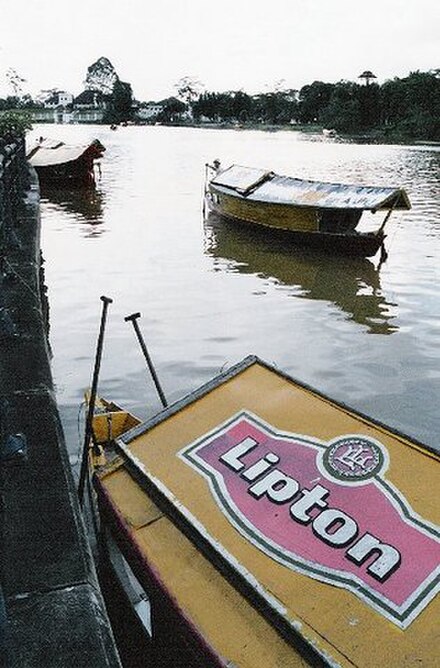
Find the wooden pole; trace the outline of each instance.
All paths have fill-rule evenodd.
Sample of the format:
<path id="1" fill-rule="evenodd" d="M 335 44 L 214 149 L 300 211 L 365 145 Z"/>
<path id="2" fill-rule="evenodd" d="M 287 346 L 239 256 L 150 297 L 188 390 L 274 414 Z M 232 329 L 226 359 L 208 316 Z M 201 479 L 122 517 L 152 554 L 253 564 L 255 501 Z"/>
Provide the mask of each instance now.
<path id="1" fill-rule="evenodd" d="M 105 326 L 108 306 L 114 300 L 105 296 L 99 297 L 103 303 L 101 317 L 99 333 L 97 343 L 92 383 L 85 428 L 85 434 L 82 455 L 79 484 L 78 489 L 79 502 L 82 508 L 84 498 L 84 489 L 88 471 L 88 457 L 90 442 L 93 436 L 93 428 L 92 424 L 96 399 L 99 374 L 103 348 Z"/>
<path id="2" fill-rule="evenodd" d="M 141 333 L 137 320 L 141 316 L 141 312 L 137 312 L 123 318 L 126 322 L 131 321 L 143 353 L 149 370 L 154 382 L 157 391 L 163 407 L 167 407 L 168 404 L 162 389 L 153 364 L 146 345 Z"/>

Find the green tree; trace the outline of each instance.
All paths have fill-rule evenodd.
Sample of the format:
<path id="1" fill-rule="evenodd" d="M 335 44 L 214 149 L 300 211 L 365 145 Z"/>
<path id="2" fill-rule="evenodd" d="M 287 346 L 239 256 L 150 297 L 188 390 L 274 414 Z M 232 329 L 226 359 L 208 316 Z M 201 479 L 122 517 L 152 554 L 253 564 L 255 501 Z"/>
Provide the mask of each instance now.
<path id="1" fill-rule="evenodd" d="M 219 111 L 219 102 L 220 94 L 213 92 L 206 92 L 201 94 L 199 98 L 193 103 L 193 114 L 195 119 L 199 119 L 203 116 L 213 121 L 215 120 L 219 120 L 220 116 Z"/>
<path id="2" fill-rule="evenodd" d="M 320 115 L 320 119 L 327 127 L 331 127 L 343 132 L 351 132 L 358 131 L 362 126 L 361 102 L 359 90 L 361 87 L 355 83 L 346 81 L 342 81 L 333 86 L 332 92 L 327 106 L 323 109 Z"/>
<path id="3" fill-rule="evenodd" d="M 0 137 L 13 136 L 21 137 L 25 135 L 27 130 L 31 130 L 32 128 L 31 117 L 29 113 L 25 112 L 6 111 L 4 112 L 0 112 Z"/>
<path id="4" fill-rule="evenodd" d="M 130 84 L 117 79 L 113 85 L 112 94 L 109 98 L 109 107 L 105 116 L 104 121 L 110 123 L 116 123 L 125 122 L 131 120 L 133 116 L 133 99 L 132 88 Z"/>
<path id="5" fill-rule="evenodd" d="M 299 92 L 299 120 L 304 123 L 314 123 L 321 122 L 329 104 L 335 85 L 315 80 L 312 84 L 304 86 Z"/>
<path id="6" fill-rule="evenodd" d="M 111 62 L 105 57 L 100 57 L 99 59 L 88 67 L 86 77 L 84 84 L 87 90 L 93 90 L 101 93 L 104 95 L 112 95 L 114 85 L 119 79 L 119 78 Z"/>
<path id="7" fill-rule="evenodd" d="M 218 122 L 234 119 L 236 113 L 240 114 L 243 108 L 246 109 L 246 101 L 242 98 L 238 99 L 234 109 L 234 102 L 235 92 L 225 92 L 221 93 L 213 92 L 207 92 L 201 94 L 199 98 L 193 103 L 192 109 L 194 117 L 198 119 L 203 116 Z"/>
<path id="8" fill-rule="evenodd" d="M 252 99 L 249 95 L 244 92 L 240 90 L 236 92 L 232 95 L 231 104 L 231 110 L 234 118 L 238 121 L 244 122 L 250 119 L 252 115 L 253 107 L 253 103 Z"/>
<path id="9" fill-rule="evenodd" d="M 202 92 L 204 87 L 202 83 L 197 79 L 193 77 L 186 76 L 182 78 L 175 84 L 175 88 L 177 93 L 177 97 L 183 101 L 187 105 L 191 108 L 194 103 L 200 96 Z"/>
<path id="10" fill-rule="evenodd" d="M 418 71 L 410 73 L 408 77 L 401 79 L 396 78 L 386 82 L 381 86 L 380 95 L 381 119 L 383 124 L 397 134 L 412 137 L 437 141 L 440 140 L 440 120 L 439 116 L 440 102 L 440 78 L 437 69 L 429 72 L 422 72 Z"/>
<path id="11" fill-rule="evenodd" d="M 360 114 L 359 125 L 362 129 L 369 130 L 377 127 L 380 123 L 381 118 L 380 105 L 380 87 L 375 83 L 370 83 L 367 85 L 360 85 L 356 90 L 356 94 L 359 99 Z"/>
<path id="12" fill-rule="evenodd" d="M 158 120 L 165 123 L 172 123 L 177 121 L 180 117 L 182 113 L 186 111 L 187 105 L 183 102 L 174 97 L 172 97 L 165 101 L 163 112 L 159 115 Z"/>
<path id="13" fill-rule="evenodd" d="M 20 98 L 23 93 L 23 85 L 27 81 L 19 75 L 15 69 L 9 68 L 6 73 L 6 78 L 13 92 L 13 96 Z"/>
<path id="14" fill-rule="evenodd" d="M 256 106 L 256 117 L 270 123 L 282 124 L 289 123 L 292 119 L 296 119 L 298 114 L 298 103 L 296 97 L 296 91 L 292 90 L 278 90 L 267 93 L 263 93 L 258 96 L 258 102 Z"/>

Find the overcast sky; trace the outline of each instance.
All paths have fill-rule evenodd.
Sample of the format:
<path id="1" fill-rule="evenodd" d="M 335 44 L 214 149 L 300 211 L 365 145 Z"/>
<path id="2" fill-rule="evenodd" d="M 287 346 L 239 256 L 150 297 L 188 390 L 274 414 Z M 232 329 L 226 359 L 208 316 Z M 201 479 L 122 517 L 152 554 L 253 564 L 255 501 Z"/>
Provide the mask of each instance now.
<path id="1" fill-rule="evenodd" d="M 380 82 L 395 77 L 402 77 L 416 70 L 426 71 L 440 67 L 440 1 L 433 0 L 371 0 L 364 2 L 353 0 L 88 0 L 0 0 L 0 97 L 11 93 L 4 74 L 12 67 L 26 80 L 24 91 L 34 95 L 44 88 L 58 88 L 77 94 L 82 90 L 88 66 L 102 56 L 109 58 L 121 79 L 131 83 L 135 97 L 140 100 L 158 100 L 175 93 L 175 84 L 181 77 L 191 76 L 200 80 L 211 91 L 242 90 L 251 93 L 272 89 L 276 82 L 283 80 L 286 87 L 297 89 L 316 80 L 335 82 L 344 79 L 353 81 L 366 69 L 373 70 Z"/>

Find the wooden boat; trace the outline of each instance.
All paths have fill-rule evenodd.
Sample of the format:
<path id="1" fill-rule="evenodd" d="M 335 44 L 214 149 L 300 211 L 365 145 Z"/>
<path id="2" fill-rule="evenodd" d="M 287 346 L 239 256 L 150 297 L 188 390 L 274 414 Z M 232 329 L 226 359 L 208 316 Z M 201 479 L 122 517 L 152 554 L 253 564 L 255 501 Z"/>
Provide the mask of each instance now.
<path id="1" fill-rule="evenodd" d="M 73 145 L 66 144 L 62 141 L 40 138 L 36 145 L 28 151 L 27 156 L 28 161 L 36 170 L 41 185 L 61 185 L 65 187 L 89 187 L 95 185 L 94 165 L 96 160 L 102 157 L 105 150 L 104 146 L 96 139 L 88 143 Z"/>
<path id="2" fill-rule="evenodd" d="M 93 477 L 103 533 L 118 552 L 150 605 L 149 641 L 146 645 L 152 665 L 261 667 L 274 666 L 437 666 L 440 647 L 438 628 L 440 604 L 439 456 L 433 450 L 327 397 L 255 358 L 250 356 L 193 393 L 104 445 L 103 456 L 94 465 Z M 100 413 L 97 440 L 105 444 L 116 432 L 108 429 L 109 420 Z"/>
<path id="3" fill-rule="evenodd" d="M 273 234 L 283 234 L 297 244 L 318 248 L 331 253 L 344 253 L 357 256 L 373 257 L 382 246 L 385 238 L 384 228 L 393 210 L 410 208 L 409 198 L 403 189 L 335 184 L 303 180 L 279 175 L 269 171 L 234 164 L 226 169 L 216 171 L 211 178 L 208 173 L 213 170 L 207 164 L 207 170 L 205 190 L 207 207 L 226 218 L 242 224 L 261 226 Z M 361 232 L 356 229 L 364 211 L 385 211 L 386 215 L 379 228 L 372 232 Z"/>

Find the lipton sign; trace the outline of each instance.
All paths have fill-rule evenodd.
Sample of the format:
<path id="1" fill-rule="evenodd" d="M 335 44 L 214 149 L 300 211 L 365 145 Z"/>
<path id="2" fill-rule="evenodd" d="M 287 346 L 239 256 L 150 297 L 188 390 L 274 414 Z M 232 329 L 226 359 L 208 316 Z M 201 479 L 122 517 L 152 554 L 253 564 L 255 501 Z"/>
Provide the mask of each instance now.
<path id="1" fill-rule="evenodd" d="M 180 452 L 180 457 L 208 479 L 216 502 L 237 530 L 266 555 L 287 567 L 321 581 L 349 590 L 400 627 L 407 627 L 436 594 L 440 585 L 440 536 L 438 528 L 418 516 L 397 489 L 383 477 L 389 462 L 387 450 L 381 443 L 363 435 L 343 435 L 326 443 L 305 435 L 281 433 L 254 415 L 244 411 Z"/>

